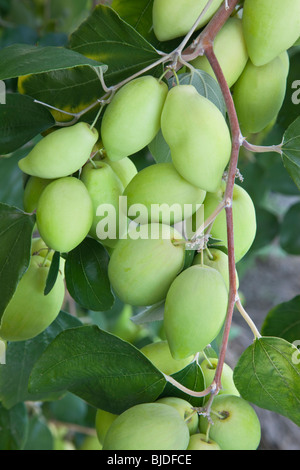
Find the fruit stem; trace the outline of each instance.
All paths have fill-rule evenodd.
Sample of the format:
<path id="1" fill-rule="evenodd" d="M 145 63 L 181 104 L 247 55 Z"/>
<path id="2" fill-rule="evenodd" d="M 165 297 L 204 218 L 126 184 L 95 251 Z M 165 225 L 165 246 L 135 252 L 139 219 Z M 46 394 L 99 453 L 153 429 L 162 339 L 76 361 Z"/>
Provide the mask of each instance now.
<path id="1" fill-rule="evenodd" d="M 277 145 L 265 146 L 255 145 L 250 143 L 245 139 L 243 139 L 242 142 L 243 147 L 250 151 L 254 153 L 258 153 L 275 152 L 280 154 L 281 156 L 282 154 L 282 143 Z"/>
<path id="2" fill-rule="evenodd" d="M 203 397 L 210 394 L 213 388 L 211 384 L 209 387 L 202 391 L 195 391 L 188 388 L 184 386 L 180 383 L 176 381 L 173 377 L 163 374 L 167 382 L 171 383 L 174 386 L 185 393 L 191 396 L 198 397 Z"/>
<path id="3" fill-rule="evenodd" d="M 98 120 L 105 105 L 104 103 L 101 103 L 101 105 L 93 122 L 91 126 L 90 125 L 90 130 L 92 130 L 95 126 Z"/>
<path id="4" fill-rule="evenodd" d="M 217 207 L 214 211 L 205 221 L 197 230 L 195 234 L 193 236 L 191 240 L 192 241 L 193 241 L 202 234 L 207 227 L 212 223 L 221 211 L 225 208 L 226 204 L 226 200 L 224 198 L 222 201 Z"/>
<path id="5" fill-rule="evenodd" d="M 254 340 L 260 338 L 261 338 L 261 336 L 256 326 L 248 314 L 243 307 L 241 303 L 238 294 L 236 297 L 236 306 L 242 316 L 246 322 L 249 326 L 254 336 Z"/>

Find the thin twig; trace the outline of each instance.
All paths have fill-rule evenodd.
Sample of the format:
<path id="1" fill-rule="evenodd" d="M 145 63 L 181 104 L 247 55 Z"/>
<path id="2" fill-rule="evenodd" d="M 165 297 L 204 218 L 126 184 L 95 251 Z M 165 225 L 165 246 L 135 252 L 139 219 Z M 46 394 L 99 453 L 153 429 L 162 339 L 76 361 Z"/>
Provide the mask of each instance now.
<path id="1" fill-rule="evenodd" d="M 248 150 L 254 153 L 260 153 L 275 152 L 280 154 L 281 156 L 282 152 L 282 143 L 277 145 L 265 146 L 255 145 L 250 143 L 246 140 L 244 139 L 242 143 L 243 147 L 244 147 Z"/>
<path id="2" fill-rule="evenodd" d="M 242 305 L 240 301 L 239 296 L 237 296 L 236 301 L 236 306 L 242 316 L 250 328 L 254 336 L 254 339 L 260 338 L 261 336 L 256 326 L 253 321 L 248 314 Z"/>

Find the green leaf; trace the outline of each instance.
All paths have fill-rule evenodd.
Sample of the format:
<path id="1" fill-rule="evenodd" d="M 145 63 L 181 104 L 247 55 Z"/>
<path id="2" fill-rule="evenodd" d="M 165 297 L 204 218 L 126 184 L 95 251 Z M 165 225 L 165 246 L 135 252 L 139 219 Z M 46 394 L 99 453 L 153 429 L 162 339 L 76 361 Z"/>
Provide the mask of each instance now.
<path id="1" fill-rule="evenodd" d="M 255 239 L 251 248 L 251 251 L 259 250 L 264 247 L 271 244 L 274 239 L 278 234 L 280 230 L 280 226 L 279 221 L 276 215 L 265 209 L 260 207 L 256 207 L 257 230 Z"/>
<path id="2" fill-rule="evenodd" d="M 290 207 L 285 214 L 282 221 L 280 233 L 280 245 L 287 253 L 291 254 L 300 255 L 300 240 L 299 236 L 300 226 L 300 201 Z"/>
<path id="3" fill-rule="evenodd" d="M 164 310 L 165 306 L 165 302 L 164 300 L 160 302 L 144 309 L 140 312 L 132 317 L 131 320 L 132 321 L 136 324 L 142 324 L 155 321 L 159 321 L 163 320 Z"/>
<path id="4" fill-rule="evenodd" d="M 226 115 L 226 108 L 223 96 L 221 90 L 217 81 L 204 71 L 195 69 L 193 73 L 183 73 L 178 75 L 179 83 L 183 85 L 193 85 L 197 90 L 200 95 L 208 99 L 214 104 L 215 104 L 224 116 Z M 170 147 L 165 140 L 161 131 L 160 130 L 153 140 L 148 146 L 150 152 L 157 163 L 171 162 L 172 160 Z M 173 85 L 175 78 L 169 80 L 169 87 L 170 89 Z"/>
<path id="5" fill-rule="evenodd" d="M 157 41 L 153 31 L 152 11 L 153 5 L 153 0 L 138 0 L 140 1 L 132 0 L 113 0 L 111 6 L 120 16 L 123 19 L 128 23 L 146 39 L 153 44 Z"/>
<path id="6" fill-rule="evenodd" d="M 81 306 L 90 310 L 99 311 L 109 310 L 112 306 L 114 302 L 114 297 L 112 293 L 108 275 L 108 269 L 109 255 L 103 246 L 98 242 L 91 238 L 86 238 L 82 243 L 68 254 L 65 265 L 65 277 L 68 290 L 70 294 Z"/>
<path id="7" fill-rule="evenodd" d="M 30 215 L 26 214 L 17 208 L 1 203 L 0 204 L 0 319 L 17 286 L 19 281 L 28 268 L 30 261 L 31 238 L 35 222 L 35 215 Z"/>
<path id="8" fill-rule="evenodd" d="M 69 329 L 59 334 L 49 346 L 37 362 L 32 372 L 29 383 L 29 392 L 34 393 L 43 393 L 67 390 L 81 398 L 94 407 L 103 409 L 114 414 L 119 414 L 135 404 L 153 401 L 158 398 L 165 385 L 165 379 L 162 373 L 137 349 L 129 343 L 93 325 Z"/>
<path id="9" fill-rule="evenodd" d="M 241 356 L 234 370 L 234 382 L 242 397 L 255 405 L 265 409 L 273 411 L 288 418 L 299 426 L 300 424 L 300 362 L 298 358 L 299 354 L 296 347 L 283 339 L 275 337 L 262 337 L 255 340 L 253 344 L 247 348 Z"/>
<path id="10" fill-rule="evenodd" d="M 118 14 L 108 6 L 98 5 L 88 19 L 71 35 L 69 45 L 72 50 L 92 59 L 103 62 L 109 67 L 104 77 L 107 85 L 111 85 L 116 84 L 137 72 L 150 65 L 161 57 L 150 43 L 143 38 L 134 28 L 122 20 Z M 160 74 L 162 70 L 161 65 L 156 71 Z"/>
<path id="11" fill-rule="evenodd" d="M 0 106 L 0 154 L 6 154 L 12 152 L 22 146 L 37 135 L 53 126 L 55 123 L 53 116 L 47 108 L 39 104 L 34 102 L 33 98 L 23 95 L 15 93 L 16 94 L 7 94 L 6 103 Z"/>
<path id="12" fill-rule="evenodd" d="M 92 60 L 77 52 L 63 47 L 48 46 L 44 47 L 35 46 L 24 44 L 14 44 L 6 48 L 0 50 L 0 62 L 2 65 L 0 73 L 0 80 L 19 77 L 24 75 L 33 74 L 65 69 L 81 66 L 85 66 L 96 67 L 103 66 L 102 62 Z"/>
<path id="13" fill-rule="evenodd" d="M 0 406 L 0 450 L 23 450 L 27 436 L 28 428 L 28 418 L 27 411 L 26 407 L 24 403 L 20 403 L 13 408 L 9 410 L 5 409 L 1 403 Z"/>
<path id="14" fill-rule="evenodd" d="M 32 450 L 36 451 L 49 450 L 54 450 L 54 438 L 52 433 L 50 429 L 45 421 L 42 416 L 34 415 L 30 417 L 28 427 L 28 434 L 26 442 L 23 450 Z"/>
<path id="15" fill-rule="evenodd" d="M 300 117 L 298 117 L 288 128 L 284 135 L 283 143 L 282 148 L 282 157 L 283 163 L 286 169 L 300 191 Z"/>
<path id="16" fill-rule="evenodd" d="M 291 343 L 300 339 L 300 296 L 297 296 L 286 302 L 281 303 L 270 310 L 265 319 L 261 329 L 261 334 L 264 336 L 271 336 L 280 337 Z"/>
<path id="17" fill-rule="evenodd" d="M 8 342 L 6 353 L 6 365 L 0 365 L 0 400 L 7 409 L 11 408 L 20 402 L 29 401 L 41 401 L 60 397 L 62 393 L 41 393 L 33 394 L 28 392 L 28 383 L 30 374 L 36 362 L 47 347 L 59 333 L 69 328 L 81 326 L 80 320 L 73 316 L 62 311 L 51 325 L 44 331 L 36 337 L 26 341 Z"/>
<path id="18" fill-rule="evenodd" d="M 170 376 L 182 385 L 193 391 L 203 391 L 205 388 L 205 383 L 203 373 L 201 368 L 195 360 L 180 371 Z M 189 402 L 192 406 L 199 407 L 203 405 L 204 399 L 203 397 L 194 397 L 182 391 L 170 383 L 168 381 L 161 395 L 161 397 L 173 396 L 181 398 Z"/>
<path id="19" fill-rule="evenodd" d="M 59 252 L 55 252 L 52 259 L 48 274 L 44 291 L 44 295 L 47 295 L 51 291 L 54 286 L 57 279 L 58 274 L 60 265 L 60 254 Z"/>

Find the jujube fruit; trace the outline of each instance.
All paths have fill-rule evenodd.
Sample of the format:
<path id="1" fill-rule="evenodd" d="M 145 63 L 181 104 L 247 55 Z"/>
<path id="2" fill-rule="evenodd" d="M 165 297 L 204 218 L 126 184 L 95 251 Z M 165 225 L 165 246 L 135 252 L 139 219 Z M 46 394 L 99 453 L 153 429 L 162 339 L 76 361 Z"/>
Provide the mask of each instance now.
<path id="1" fill-rule="evenodd" d="M 176 2 L 170 2 L 170 0 L 154 0 L 153 7 L 153 26 L 155 35 L 160 41 L 164 41 L 176 38 L 185 35 L 190 30 L 205 7 L 208 1 L 204 0 L 176 0 Z M 207 23 L 222 3 L 222 0 L 214 0 L 209 8 L 199 22 L 197 29 L 199 29 Z"/>
<path id="2" fill-rule="evenodd" d="M 243 33 L 242 20 L 235 17 L 231 17 L 226 22 L 214 39 L 214 52 L 219 62 L 228 85 L 230 89 L 241 74 L 248 60 L 248 55 Z M 217 80 L 212 68 L 206 56 L 202 55 L 190 62 L 195 68 L 203 70 Z"/>
<path id="3" fill-rule="evenodd" d="M 207 439 L 206 435 L 202 433 L 197 433 L 190 436 L 189 444 L 187 448 L 187 450 L 221 450 L 220 446 L 214 441 L 211 438 Z"/>
<path id="4" fill-rule="evenodd" d="M 98 441 L 103 445 L 104 440 L 108 430 L 112 423 L 114 422 L 118 415 L 116 414 L 111 413 L 101 409 L 97 409 L 95 420 L 95 425 Z"/>
<path id="5" fill-rule="evenodd" d="M 167 375 L 171 375 L 181 370 L 193 361 L 193 355 L 189 356 L 186 358 L 179 360 L 174 359 L 171 354 L 168 344 L 166 340 L 154 342 L 146 345 L 141 348 L 141 352 L 162 372 Z"/>
<path id="6" fill-rule="evenodd" d="M 150 143 L 160 129 L 160 118 L 163 106 L 168 90 L 168 88 L 166 84 L 151 76 L 144 76 L 132 80 L 121 88 L 116 94 L 108 105 L 104 113 L 101 126 L 101 136 L 106 153 L 110 160 L 115 161 L 131 155 L 142 149 Z"/>
<path id="7" fill-rule="evenodd" d="M 102 161 L 110 166 L 115 173 L 119 178 L 125 189 L 127 186 L 133 178 L 138 172 L 137 168 L 133 162 L 130 158 L 126 157 L 120 160 L 115 161 L 111 161 L 107 156 L 106 158 L 102 159 Z"/>
<path id="8" fill-rule="evenodd" d="M 205 191 L 215 191 L 220 184 L 225 168 L 229 161 L 231 153 L 231 139 L 229 129 L 222 113 L 211 101 L 199 94 L 193 85 L 178 85 L 171 89 L 168 94 L 161 117 L 161 127 L 163 135 L 171 150 L 172 161 L 179 174 L 189 182 Z"/>
<path id="9" fill-rule="evenodd" d="M 173 164 L 169 162 L 167 163 L 157 163 L 149 166 L 143 169 L 134 177 L 126 188 L 123 195 L 127 197 L 127 205 L 129 207 L 135 204 L 142 204 L 148 209 L 139 218 L 140 223 L 157 222 L 164 223 L 172 225 L 184 219 L 184 215 L 185 205 L 190 205 L 191 214 L 195 212 L 197 208 L 197 204 L 201 204 L 205 198 L 206 192 L 186 181 L 176 170 Z"/>
<path id="10" fill-rule="evenodd" d="M 174 241 L 178 240 L 182 240 L 182 236 L 173 228 L 162 224 L 150 224 L 145 227 L 148 234 L 148 238 L 131 238 L 130 229 L 126 239 L 120 239 L 112 252 L 108 267 L 108 274 L 113 289 L 118 297 L 125 303 L 137 306 L 147 306 L 152 305 L 164 299 L 173 280 L 183 267 L 185 251 L 183 245 L 175 246 Z M 151 238 L 150 230 L 157 230 L 158 238 Z"/>
<path id="11" fill-rule="evenodd" d="M 240 395 L 234 383 L 233 378 L 233 371 L 228 364 L 224 363 L 222 367 L 221 382 L 221 388 L 218 394 L 227 394 L 239 396 Z M 208 387 L 212 382 L 214 378 L 218 362 L 218 359 L 214 358 L 209 358 L 201 362 L 200 366 L 204 376 L 205 380 L 205 386 Z"/>
<path id="12" fill-rule="evenodd" d="M 98 139 L 98 131 L 94 128 L 91 129 L 88 123 L 80 122 L 72 126 L 59 129 L 42 138 L 34 147 L 27 156 L 19 161 L 19 167 L 24 173 L 42 178 L 53 179 L 68 176 L 74 173 L 78 170 L 86 163 L 90 156 L 94 146 Z"/>
<path id="13" fill-rule="evenodd" d="M 224 281 L 220 273 L 216 270 L 206 266 L 194 265 L 180 273 L 172 283 L 167 295 L 165 304 L 164 321 L 164 327 L 166 336 L 172 356 L 176 359 L 184 359 L 190 355 L 202 351 L 218 335 L 224 322 L 226 315 L 228 299 L 228 292 Z"/>
<path id="14" fill-rule="evenodd" d="M 93 220 L 93 205 L 87 189 L 83 182 L 73 177 L 65 177 L 54 181 L 45 188 L 39 200 L 36 214 L 37 226 L 41 236 L 47 245 L 55 251 L 64 252 L 69 252 L 81 243 L 87 235 L 91 227 Z"/>
<path id="15" fill-rule="evenodd" d="M 209 251 L 204 250 L 203 255 L 203 264 L 211 267 L 219 271 L 223 278 L 229 291 L 229 276 L 228 259 L 228 255 L 219 249 L 214 248 L 210 248 Z M 202 259 L 201 252 L 194 257 L 193 264 L 202 264 Z M 236 287 L 239 288 L 239 279 L 236 271 Z"/>
<path id="16" fill-rule="evenodd" d="M 103 450 L 184 450 L 187 448 L 190 436 L 188 427 L 177 411 L 169 405 L 154 403 L 145 403 L 136 405 L 128 409 L 116 418 L 109 428 L 104 441 Z"/>
<path id="17" fill-rule="evenodd" d="M 184 399 L 177 397 L 167 396 L 169 397 L 164 397 L 157 400 L 156 399 L 156 403 L 160 403 L 165 404 L 172 407 L 178 411 L 180 415 L 187 425 L 189 430 L 189 433 L 192 434 L 196 433 L 198 429 L 199 421 L 197 412 L 195 411 L 190 403 Z"/>
<path id="18" fill-rule="evenodd" d="M 232 207 L 233 213 L 234 242 L 235 258 L 236 263 L 248 252 L 251 247 L 256 235 L 256 216 L 254 204 L 251 198 L 244 188 L 235 183 L 233 191 Z M 223 182 L 217 192 L 213 193 L 207 193 L 204 203 L 204 207 L 205 219 L 207 219 L 214 211 L 223 199 L 225 191 L 226 182 Z M 215 219 L 210 232 L 211 236 L 216 239 L 222 240 L 227 247 L 227 231 L 225 210 L 222 210 Z"/>
<path id="19" fill-rule="evenodd" d="M 25 211 L 29 213 L 34 212 L 37 207 L 39 198 L 46 186 L 47 186 L 54 180 L 50 179 L 41 178 L 34 176 L 30 176 L 28 180 L 24 189 L 23 198 L 23 206 Z"/>
<path id="20" fill-rule="evenodd" d="M 47 328 L 55 319 L 59 313 L 63 303 L 65 291 L 63 275 L 59 272 L 55 283 L 51 291 L 45 296 L 44 292 L 51 262 L 43 257 L 35 255 L 31 257 L 30 265 L 18 284 L 15 292 L 4 312 L 1 320 L 0 331 L 0 337 L 5 340 L 12 341 L 23 341 L 35 337 Z"/>
<path id="21" fill-rule="evenodd" d="M 252 62 L 257 66 L 261 66 L 266 64 L 271 61 L 282 52 L 290 48 L 295 42 L 299 36 L 300 26 L 300 2 L 297 0 L 245 0 L 243 8 L 243 29 L 249 55 Z"/>

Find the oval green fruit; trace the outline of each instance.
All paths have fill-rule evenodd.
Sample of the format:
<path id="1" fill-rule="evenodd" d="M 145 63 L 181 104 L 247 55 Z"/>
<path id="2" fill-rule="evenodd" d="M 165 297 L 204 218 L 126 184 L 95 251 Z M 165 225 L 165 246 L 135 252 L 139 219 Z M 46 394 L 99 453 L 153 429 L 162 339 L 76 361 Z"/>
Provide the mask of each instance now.
<path id="1" fill-rule="evenodd" d="M 93 220 L 93 205 L 87 189 L 83 182 L 73 177 L 66 177 L 55 180 L 45 188 L 39 200 L 36 214 L 37 226 L 40 234 L 42 238 L 49 247 L 56 251 L 63 252 L 69 252 L 81 243 L 88 233 L 91 227 Z"/>
<path id="2" fill-rule="evenodd" d="M 203 264 L 211 267 L 215 269 L 220 272 L 225 282 L 227 288 L 229 291 L 229 275 L 228 260 L 228 256 L 222 251 L 218 249 L 214 248 L 210 248 L 209 251 L 204 250 L 203 255 Z M 193 264 L 202 264 L 202 259 L 201 252 L 194 257 Z M 239 284 L 239 280 L 237 272 L 236 274 L 236 287 L 238 290 Z"/>
<path id="3" fill-rule="evenodd" d="M 271 61 L 282 52 L 290 48 L 299 37 L 300 25 L 300 4 L 299 0 L 263 0 L 245 0 L 243 8 L 243 29 L 249 55 L 252 62 L 257 66 L 261 66 L 266 64 Z"/>
<path id="4" fill-rule="evenodd" d="M 112 169 L 119 178 L 125 189 L 127 186 L 133 178 L 138 172 L 138 171 L 134 163 L 130 158 L 126 157 L 120 160 L 116 161 L 111 161 L 109 158 L 105 157 L 102 161 L 107 164 L 111 166 Z"/>
<path id="5" fill-rule="evenodd" d="M 216 36 L 214 42 L 214 52 L 219 62 L 228 85 L 230 89 L 241 74 L 248 60 L 248 55 L 246 45 L 243 34 L 242 20 L 236 17 L 229 18 Z M 190 63 L 196 68 L 205 71 L 215 79 L 216 77 L 210 64 L 206 56 L 204 55 L 196 58 Z"/>
<path id="6" fill-rule="evenodd" d="M 228 299 L 228 292 L 224 281 L 220 273 L 216 270 L 206 266 L 194 265 L 185 270 L 175 278 L 171 286 L 166 297 L 164 317 L 164 327 L 166 336 L 172 356 L 176 359 L 183 359 L 191 355 L 201 351 L 218 335 L 224 322 L 226 315 Z"/>
<path id="7" fill-rule="evenodd" d="M 174 228 L 161 224 L 150 224 L 141 227 L 145 232 L 146 238 L 133 238 L 137 232 L 133 229 L 128 231 L 127 238 L 119 240 L 112 252 L 108 267 L 108 274 L 112 287 L 116 294 L 124 303 L 136 306 L 149 306 L 159 302 L 164 299 L 173 280 L 183 267 L 185 252 L 183 245 L 175 245 L 173 241 L 182 240 L 182 236 Z"/>
<path id="8" fill-rule="evenodd" d="M 98 133 L 96 129 L 91 129 L 87 123 L 81 122 L 69 127 L 65 127 L 50 133 L 37 143 L 27 156 L 19 161 L 19 167 L 24 173 L 46 179 L 53 179 L 68 176 L 76 172 L 86 163 L 89 158 L 93 148 L 98 139 Z"/>
<path id="9" fill-rule="evenodd" d="M 144 224 L 150 222 L 158 222 L 171 225 L 183 220 L 188 216 L 192 215 L 205 198 L 206 192 L 186 181 L 176 170 L 173 163 L 157 163 L 149 166 L 139 171 L 126 188 L 123 195 L 127 197 L 127 207 L 142 204 L 146 210 L 140 211 L 139 222 Z"/>
<path id="10" fill-rule="evenodd" d="M 246 401 L 240 397 L 232 395 L 219 395 L 214 398 L 211 409 L 212 412 L 211 417 L 214 424 L 210 426 L 209 437 L 217 442 L 222 450 L 256 450 L 260 444 L 261 434 L 261 426 L 257 414 L 251 405 Z M 208 425 L 208 419 L 200 415 L 199 428 L 201 433 L 206 433 Z"/>
<path id="11" fill-rule="evenodd" d="M 242 134 L 246 136 L 253 133 L 261 132 L 277 115 L 280 110 L 283 103 L 286 91 L 287 65 L 283 56 L 278 56 L 274 59 L 263 66 L 256 66 L 249 60 L 242 74 L 235 84 L 233 90 L 233 98 L 241 130 Z"/>
<path id="12" fill-rule="evenodd" d="M 231 139 L 229 130 L 223 115 L 211 101 L 199 94 L 193 85 L 178 85 L 171 89 L 168 94 L 163 110 L 161 120 L 161 127 L 163 135 L 171 150 L 172 161 L 179 174 L 187 181 L 203 190 L 212 192 L 216 190 L 221 182 L 224 170 L 229 161 L 231 153 Z"/>
<path id="13" fill-rule="evenodd" d="M 108 430 L 112 423 L 114 422 L 118 415 L 111 413 L 101 409 L 97 409 L 95 420 L 95 425 L 98 441 L 103 445 L 104 440 Z"/>
<path id="14" fill-rule="evenodd" d="M 190 435 L 197 432 L 199 423 L 198 415 L 189 402 L 181 398 L 177 397 L 164 397 L 157 400 L 156 399 L 156 403 L 160 403 L 165 404 L 171 406 L 178 411 L 182 419 L 184 420 L 188 427 Z"/>
<path id="15" fill-rule="evenodd" d="M 5 340 L 12 341 L 24 341 L 32 338 L 36 336 L 46 329 L 55 319 L 59 313 L 63 303 L 65 291 L 63 276 L 60 272 L 52 290 L 45 296 L 44 291 L 51 261 L 41 256 L 32 256 L 29 267 L 18 284 L 15 292 L 4 312 L 1 320 L 0 331 L 0 337 Z"/>
<path id="16" fill-rule="evenodd" d="M 248 193 L 240 185 L 234 184 L 232 204 L 233 214 L 234 238 L 235 260 L 237 262 L 242 259 L 244 255 L 248 252 L 256 236 L 256 216 L 254 204 Z M 226 183 L 224 181 L 217 192 L 213 193 L 207 193 L 204 203 L 204 209 L 205 219 L 207 219 L 214 211 L 218 205 L 223 199 Z M 223 241 L 223 242 L 227 247 L 227 230 L 225 210 L 222 210 L 218 215 L 215 220 L 210 231 L 212 237 Z"/>
<path id="17" fill-rule="evenodd" d="M 151 76 L 144 76 L 135 79 L 124 85 L 116 94 L 105 110 L 101 126 L 101 137 L 107 155 L 110 160 L 116 161 L 129 156 L 137 152 L 142 149 L 150 143 L 160 129 L 160 119 L 163 106 L 168 92 L 168 88 L 166 84 Z"/>
<path id="18" fill-rule="evenodd" d="M 154 0 L 153 7 L 153 26 L 156 37 L 161 41 L 165 41 L 185 35 L 192 27 L 207 4 L 207 0 L 176 0 L 176 2 L 170 2 L 170 0 Z M 222 0 L 213 0 L 212 4 L 200 20 L 197 29 L 198 29 L 207 24 L 210 19 L 218 9 L 222 2 Z"/>
<path id="19" fill-rule="evenodd" d="M 41 178 L 34 176 L 30 176 L 28 180 L 24 189 L 23 198 L 23 206 L 25 211 L 29 213 L 34 212 L 37 207 L 39 198 L 46 186 L 47 186 L 54 180 L 50 179 Z"/>
<path id="20" fill-rule="evenodd" d="M 177 360 L 172 357 L 167 340 L 163 340 L 152 343 L 150 343 L 142 347 L 140 350 L 154 365 L 157 368 L 162 372 L 167 375 L 171 375 L 181 370 L 193 361 L 193 355 L 190 356 L 181 360 Z"/>
<path id="21" fill-rule="evenodd" d="M 223 365 L 221 377 L 221 389 L 219 392 L 219 394 L 235 395 L 238 396 L 240 395 L 234 383 L 233 378 L 233 371 L 228 364 L 224 363 Z M 208 387 L 213 381 L 218 363 L 218 359 L 214 358 L 209 358 L 201 362 L 200 366 L 204 376 L 205 380 L 205 386 Z"/>
<path id="22" fill-rule="evenodd" d="M 117 417 L 108 430 L 103 445 L 103 450 L 186 450 L 189 440 L 189 431 L 186 424 L 178 412 L 172 407 L 164 404 L 152 403 L 146 403 L 133 406 Z"/>
<path id="23" fill-rule="evenodd" d="M 93 222 L 89 234 L 94 238 L 98 240 L 106 246 L 114 247 L 119 237 L 119 197 L 123 194 L 124 188 L 119 178 L 108 164 L 103 161 L 88 162 L 83 168 L 81 175 L 81 180 L 87 189 L 93 204 Z"/>
<path id="24" fill-rule="evenodd" d="M 220 446 L 214 441 L 211 439 L 207 439 L 206 435 L 201 433 L 197 433 L 190 436 L 189 444 L 187 448 L 187 450 L 221 450 Z"/>

